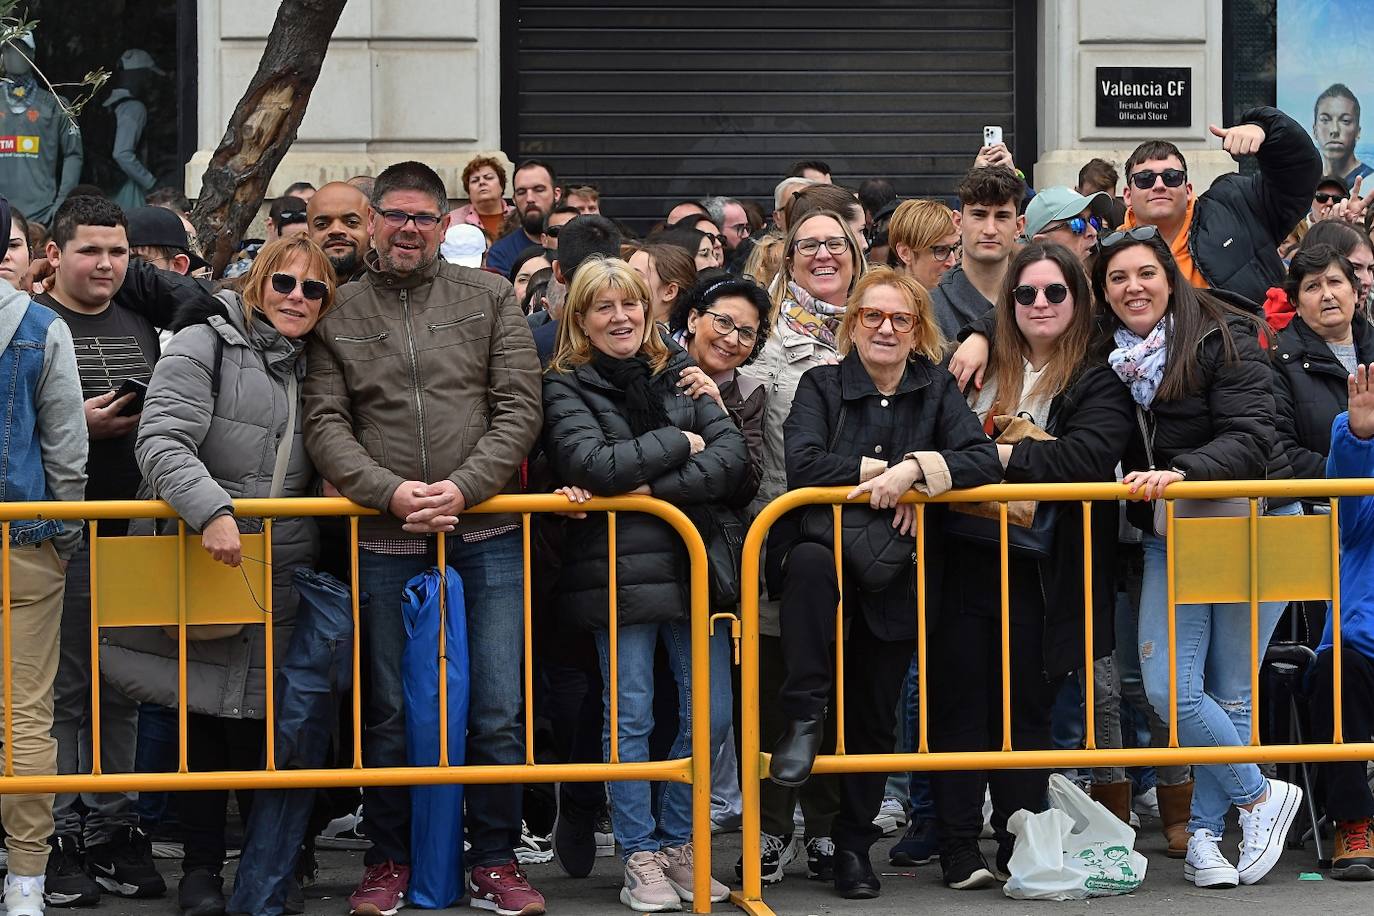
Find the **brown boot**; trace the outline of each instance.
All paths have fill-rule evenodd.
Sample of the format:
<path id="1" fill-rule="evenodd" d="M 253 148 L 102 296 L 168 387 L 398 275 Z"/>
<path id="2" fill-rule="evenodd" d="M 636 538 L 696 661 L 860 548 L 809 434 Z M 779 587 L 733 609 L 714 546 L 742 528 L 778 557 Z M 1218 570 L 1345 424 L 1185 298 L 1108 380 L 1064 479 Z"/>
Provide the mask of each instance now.
<path id="1" fill-rule="evenodd" d="M 1167 854 L 1169 858 L 1181 859 L 1186 857 L 1189 838 L 1187 827 L 1191 814 L 1191 805 L 1194 783 L 1190 781 L 1174 786 L 1157 785 L 1156 790 L 1163 832 L 1168 842 Z"/>
<path id="2" fill-rule="evenodd" d="M 1128 780 L 1102 784 L 1093 783 L 1090 787 L 1088 795 L 1106 808 L 1121 821 L 1129 825 L 1130 821 L 1132 797 L 1132 783 Z"/>

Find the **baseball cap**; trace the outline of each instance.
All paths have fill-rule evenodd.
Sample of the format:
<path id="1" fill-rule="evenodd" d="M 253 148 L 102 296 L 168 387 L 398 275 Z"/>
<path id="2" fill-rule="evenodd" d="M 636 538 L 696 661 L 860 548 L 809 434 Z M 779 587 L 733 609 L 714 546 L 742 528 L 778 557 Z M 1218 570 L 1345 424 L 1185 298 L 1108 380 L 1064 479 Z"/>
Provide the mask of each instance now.
<path id="1" fill-rule="evenodd" d="M 480 228 L 466 223 L 461 223 L 450 226 L 440 246 L 440 255 L 447 262 L 471 268 L 481 268 L 483 256 L 487 250 L 486 237 Z"/>
<path id="2" fill-rule="evenodd" d="M 269 212 L 270 217 L 279 231 L 286 226 L 301 223 L 307 223 L 307 202 L 300 198 L 290 195 L 286 195 L 276 199 L 271 206 Z"/>
<path id="3" fill-rule="evenodd" d="M 146 206 L 126 211 L 127 234 L 130 247 L 153 246 L 177 250 L 189 256 L 192 270 L 210 266 L 207 262 L 190 250 L 187 234 L 179 216 L 175 213 L 162 207 Z"/>
<path id="4" fill-rule="evenodd" d="M 150 70 L 159 75 L 166 75 L 166 71 L 158 67 L 153 58 L 147 51 L 137 48 L 130 48 L 122 54 L 119 63 L 120 68 L 124 70 L 138 70 L 143 69 Z"/>
<path id="5" fill-rule="evenodd" d="M 1025 211 L 1024 239 L 1030 240 L 1047 226 L 1057 221 L 1070 219 L 1077 216 L 1086 209 L 1091 209 L 1092 214 L 1101 217 L 1109 216 L 1111 199 L 1105 192 L 1099 191 L 1089 196 L 1082 195 L 1069 187 L 1050 187 L 1038 191 L 1028 204 Z"/>
<path id="6" fill-rule="evenodd" d="M 1321 178 L 1314 190 L 1319 190 L 1324 187 L 1333 185 L 1339 188 L 1343 196 L 1350 197 L 1350 190 L 1348 184 L 1341 177 L 1334 175 L 1328 175 Z"/>

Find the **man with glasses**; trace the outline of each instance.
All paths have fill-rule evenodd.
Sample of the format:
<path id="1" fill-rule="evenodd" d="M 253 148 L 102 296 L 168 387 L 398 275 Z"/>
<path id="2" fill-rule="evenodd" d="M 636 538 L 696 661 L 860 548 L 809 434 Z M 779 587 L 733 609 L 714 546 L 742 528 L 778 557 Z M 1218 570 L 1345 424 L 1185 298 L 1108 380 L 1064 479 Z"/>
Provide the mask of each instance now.
<path id="1" fill-rule="evenodd" d="M 558 205 L 545 217 L 540 239 L 540 244 L 545 248 L 551 262 L 555 257 L 559 246 L 559 238 L 562 228 L 581 215 L 580 211 L 575 207 L 564 205 Z"/>
<path id="2" fill-rule="evenodd" d="M 752 246 L 748 242 L 750 235 L 750 225 L 743 207 L 737 199 L 720 196 L 706 197 L 702 202 L 711 221 L 720 229 L 723 239 L 723 251 L 726 265 L 733 267 L 742 264 Z"/>
<path id="3" fill-rule="evenodd" d="M 1216 180 L 1208 190 L 1195 198 L 1183 154 L 1172 142 L 1149 140 L 1137 147 L 1125 163 L 1127 215 L 1122 228 L 1153 225 L 1168 243 L 1180 269 L 1195 287 L 1225 290 L 1256 304 L 1263 302 L 1268 288 L 1281 285 L 1286 271 L 1277 250 L 1309 208 L 1321 174 L 1321 159 L 1302 126 L 1275 108 L 1259 107 L 1246 112 L 1238 125 L 1227 129 L 1211 126 L 1211 133 L 1222 140 L 1223 149 L 1237 157 L 1255 154 L 1259 167 L 1258 175 L 1227 174 Z"/>
<path id="4" fill-rule="evenodd" d="M 1026 207 L 1023 239 L 1029 242 L 1039 241 L 1060 244 L 1074 252 L 1087 269 L 1089 259 L 1096 247 L 1099 234 L 1104 228 L 1111 206 L 1110 198 L 1104 191 L 1085 196 L 1067 187 L 1053 187 L 1040 190 Z"/>
<path id="5" fill-rule="evenodd" d="M 466 593 L 470 691 L 466 762 L 472 765 L 518 764 L 525 759 L 522 734 L 523 566 L 518 520 L 508 515 L 465 515 L 464 510 L 502 492 L 518 492 L 520 467 L 542 427 L 540 369 L 529 330 L 508 282 L 487 272 L 446 263 L 437 254 L 450 219 L 446 189 L 437 174 L 421 162 L 401 162 L 384 170 L 374 186 L 366 277 L 341 288 L 335 306 L 312 334 L 303 398 L 304 442 L 320 473 L 345 496 L 383 514 L 361 519 L 357 587 L 372 596 L 362 622 L 367 642 L 363 750 L 366 767 L 401 766 L 407 763 L 401 668 L 406 639 L 401 612 L 403 586 L 436 563 L 437 533 L 447 532 L 447 563 L 462 577 Z M 512 845 L 521 836 L 522 796 L 520 785 L 470 786 L 465 795 L 472 905 L 529 916 L 544 912 L 544 901 L 520 870 Z M 364 831 L 374 844 L 365 856 L 366 874 L 350 898 L 350 910 L 361 916 L 387 916 L 403 905 L 410 874 L 410 793 L 404 786 L 364 789 Z"/>
<path id="6" fill-rule="evenodd" d="M 516 259 L 526 247 L 542 244 L 541 237 L 545 219 L 562 200 L 562 191 L 552 166 L 540 160 L 530 159 L 520 164 L 515 170 L 512 180 L 514 205 L 520 216 L 521 225 L 492 245 L 487 256 L 487 269 L 506 277 Z"/>

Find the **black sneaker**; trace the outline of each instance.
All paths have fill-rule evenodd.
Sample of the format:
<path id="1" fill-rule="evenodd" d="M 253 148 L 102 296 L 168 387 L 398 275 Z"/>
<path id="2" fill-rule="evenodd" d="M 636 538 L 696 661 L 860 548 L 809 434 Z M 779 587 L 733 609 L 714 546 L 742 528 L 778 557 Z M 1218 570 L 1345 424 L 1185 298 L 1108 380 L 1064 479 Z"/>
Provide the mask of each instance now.
<path id="1" fill-rule="evenodd" d="M 807 857 L 808 879 L 829 882 L 834 882 L 834 863 L 835 845 L 830 837 L 810 837 L 805 840 L 805 846 Z"/>
<path id="2" fill-rule="evenodd" d="M 904 836 L 890 849 L 890 864 L 900 866 L 918 866 L 928 864 L 937 857 L 939 850 L 939 832 L 934 817 L 914 817 L 909 820 Z"/>
<path id="3" fill-rule="evenodd" d="M 178 904 L 184 916 L 225 916 L 225 898 L 223 892 L 223 877 L 212 874 L 206 869 L 193 869 L 185 874 L 181 879 L 178 890 Z"/>
<path id="4" fill-rule="evenodd" d="M 575 805 L 562 800 L 560 792 L 560 803 L 552 835 L 552 851 L 565 873 L 574 878 L 585 878 L 591 873 L 597 856 L 596 815 L 577 810 Z"/>
<path id="5" fill-rule="evenodd" d="M 162 896 L 166 891 L 166 884 L 153 862 L 150 841 L 140 828 L 125 826 L 117 829 L 109 842 L 91 846 L 87 851 L 86 864 L 88 872 L 104 890 L 129 898 L 150 898 Z"/>
<path id="6" fill-rule="evenodd" d="M 94 905 L 100 901 L 101 888 L 85 870 L 79 839 L 75 834 L 50 837 L 51 850 L 46 869 L 44 887 L 44 898 L 48 906 L 59 907 L 70 907 Z"/>
<path id="7" fill-rule="evenodd" d="M 761 881 L 765 884 L 776 884 L 783 880 L 786 866 L 796 859 L 797 845 L 793 836 L 782 837 L 760 832 L 760 851 Z M 743 856 L 735 864 L 735 871 L 738 878 L 743 881 Z"/>
<path id="8" fill-rule="evenodd" d="M 944 883 L 950 888 L 962 890 L 989 887 L 996 883 L 996 879 L 987 865 L 976 839 L 964 838 L 950 838 L 943 841 L 940 857 Z"/>
<path id="9" fill-rule="evenodd" d="M 1009 862 L 1014 849 L 1014 838 L 1010 836 L 998 837 L 995 859 L 994 874 L 998 881 L 1005 882 L 1010 878 Z"/>

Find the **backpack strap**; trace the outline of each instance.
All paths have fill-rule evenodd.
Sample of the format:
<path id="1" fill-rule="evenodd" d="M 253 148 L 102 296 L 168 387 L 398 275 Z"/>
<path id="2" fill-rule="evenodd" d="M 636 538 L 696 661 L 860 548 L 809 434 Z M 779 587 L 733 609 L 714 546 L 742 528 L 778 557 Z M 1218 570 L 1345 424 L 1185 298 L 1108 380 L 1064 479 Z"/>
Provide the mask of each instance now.
<path id="1" fill-rule="evenodd" d="M 212 405 L 218 398 L 220 390 L 222 361 L 225 343 L 223 338 L 216 330 L 214 344 L 214 361 L 211 370 L 211 383 Z"/>

